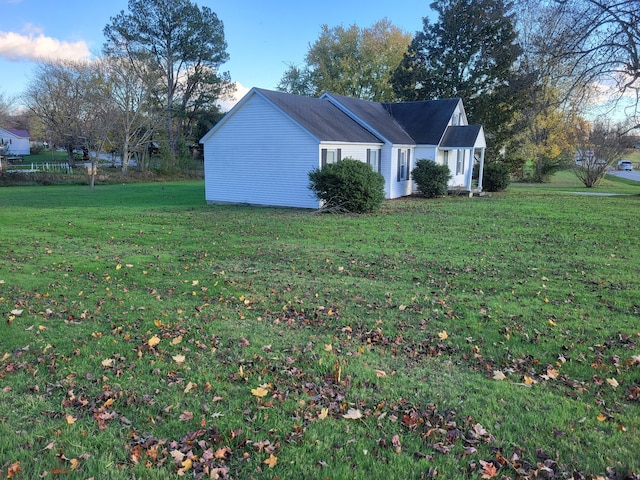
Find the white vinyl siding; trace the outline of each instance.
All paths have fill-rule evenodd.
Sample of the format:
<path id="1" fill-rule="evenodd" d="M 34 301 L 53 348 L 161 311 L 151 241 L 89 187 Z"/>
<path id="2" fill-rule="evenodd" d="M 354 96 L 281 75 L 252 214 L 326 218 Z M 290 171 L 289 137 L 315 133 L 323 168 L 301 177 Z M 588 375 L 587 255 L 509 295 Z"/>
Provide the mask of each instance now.
<path id="1" fill-rule="evenodd" d="M 205 196 L 208 203 L 244 203 L 248 204 L 318 208 L 319 202 L 308 188 L 308 172 L 319 166 L 318 157 L 318 141 L 299 125 L 258 95 L 253 95 L 221 125 L 204 144 L 205 166 Z"/>

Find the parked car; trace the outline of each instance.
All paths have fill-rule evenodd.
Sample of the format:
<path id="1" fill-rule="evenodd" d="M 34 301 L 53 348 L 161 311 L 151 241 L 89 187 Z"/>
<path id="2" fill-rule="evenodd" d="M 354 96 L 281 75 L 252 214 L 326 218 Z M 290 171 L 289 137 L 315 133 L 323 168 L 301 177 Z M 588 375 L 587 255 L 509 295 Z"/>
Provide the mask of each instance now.
<path id="1" fill-rule="evenodd" d="M 619 160 L 617 164 L 617 170 L 633 171 L 633 165 L 631 161 L 627 160 Z"/>

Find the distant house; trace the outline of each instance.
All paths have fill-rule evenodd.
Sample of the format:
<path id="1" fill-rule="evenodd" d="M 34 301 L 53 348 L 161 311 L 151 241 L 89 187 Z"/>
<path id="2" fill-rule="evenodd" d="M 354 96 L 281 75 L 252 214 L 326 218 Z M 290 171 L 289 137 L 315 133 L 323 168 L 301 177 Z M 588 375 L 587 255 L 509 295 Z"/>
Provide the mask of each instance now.
<path id="1" fill-rule="evenodd" d="M 252 88 L 226 116 L 203 137 L 205 174 L 205 196 L 208 203 L 241 203 L 261 205 L 318 208 L 321 204 L 309 189 L 308 173 L 312 170 L 348 157 L 365 162 L 385 177 L 385 197 L 390 199 L 410 195 L 416 190 L 410 174 L 418 159 L 428 159 L 448 166 L 453 176 L 448 187 L 472 192 L 472 171 L 475 160 L 480 165 L 477 189 L 481 191 L 485 144 L 482 125 L 468 125 L 461 99 L 395 103 L 379 103 L 326 93 L 320 99 Z"/>
<path id="2" fill-rule="evenodd" d="M 30 136 L 28 131 L 24 130 L 0 128 L 0 151 L 2 151 L 4 155 L 30 155 Z"/>

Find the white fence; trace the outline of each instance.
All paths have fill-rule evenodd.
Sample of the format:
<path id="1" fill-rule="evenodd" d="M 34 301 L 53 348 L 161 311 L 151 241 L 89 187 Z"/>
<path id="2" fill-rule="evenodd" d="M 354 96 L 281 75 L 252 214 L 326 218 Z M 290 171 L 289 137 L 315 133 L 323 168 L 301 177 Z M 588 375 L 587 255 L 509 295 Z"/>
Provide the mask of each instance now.
<path id="1" fill-rule="evenodd" d="M 61 163 L 48 162 L 39 164 L 35 163 L 31 163 L 31 165 L 12 165 L 10 169 L 5 170 L 5 172 L 10 173 L 33 173 L 40 172 L 63 173 L 72 173 L 73 171 L 71 166 L 67 163 Z"/>

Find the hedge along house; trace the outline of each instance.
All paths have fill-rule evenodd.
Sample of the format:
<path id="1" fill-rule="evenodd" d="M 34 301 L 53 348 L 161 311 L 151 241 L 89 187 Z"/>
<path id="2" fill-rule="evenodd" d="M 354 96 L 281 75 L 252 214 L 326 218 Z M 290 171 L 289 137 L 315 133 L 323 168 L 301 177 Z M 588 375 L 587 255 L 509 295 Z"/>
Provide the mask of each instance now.
<path id="1" fill-rule="evenodd" d="M 468 126 L 461 99 L 453 99 L 417 102 L 391 103 L 371 102 L 333 94 L 324 94 L 319 99 L 253 88 L 203 137 L 205 173 L 205 196 L 208 203 L 232 203 L 309 208 L 319 208 L 320 202 L 309 189 L 308 173 L 312 170 L 348 157 L 365 162 L 385 177 L 385 197 L 390 199 L 410 195 L 416 190 L 410 174 L 418 159 L 428 159 L 448 165 L 452 173 L 449 188 L 471 192 L 473 163 L 476 156 L 480 166 L 478 189 L 482 189 L 482 173 L 486 143 L 482 126 Z"/>

